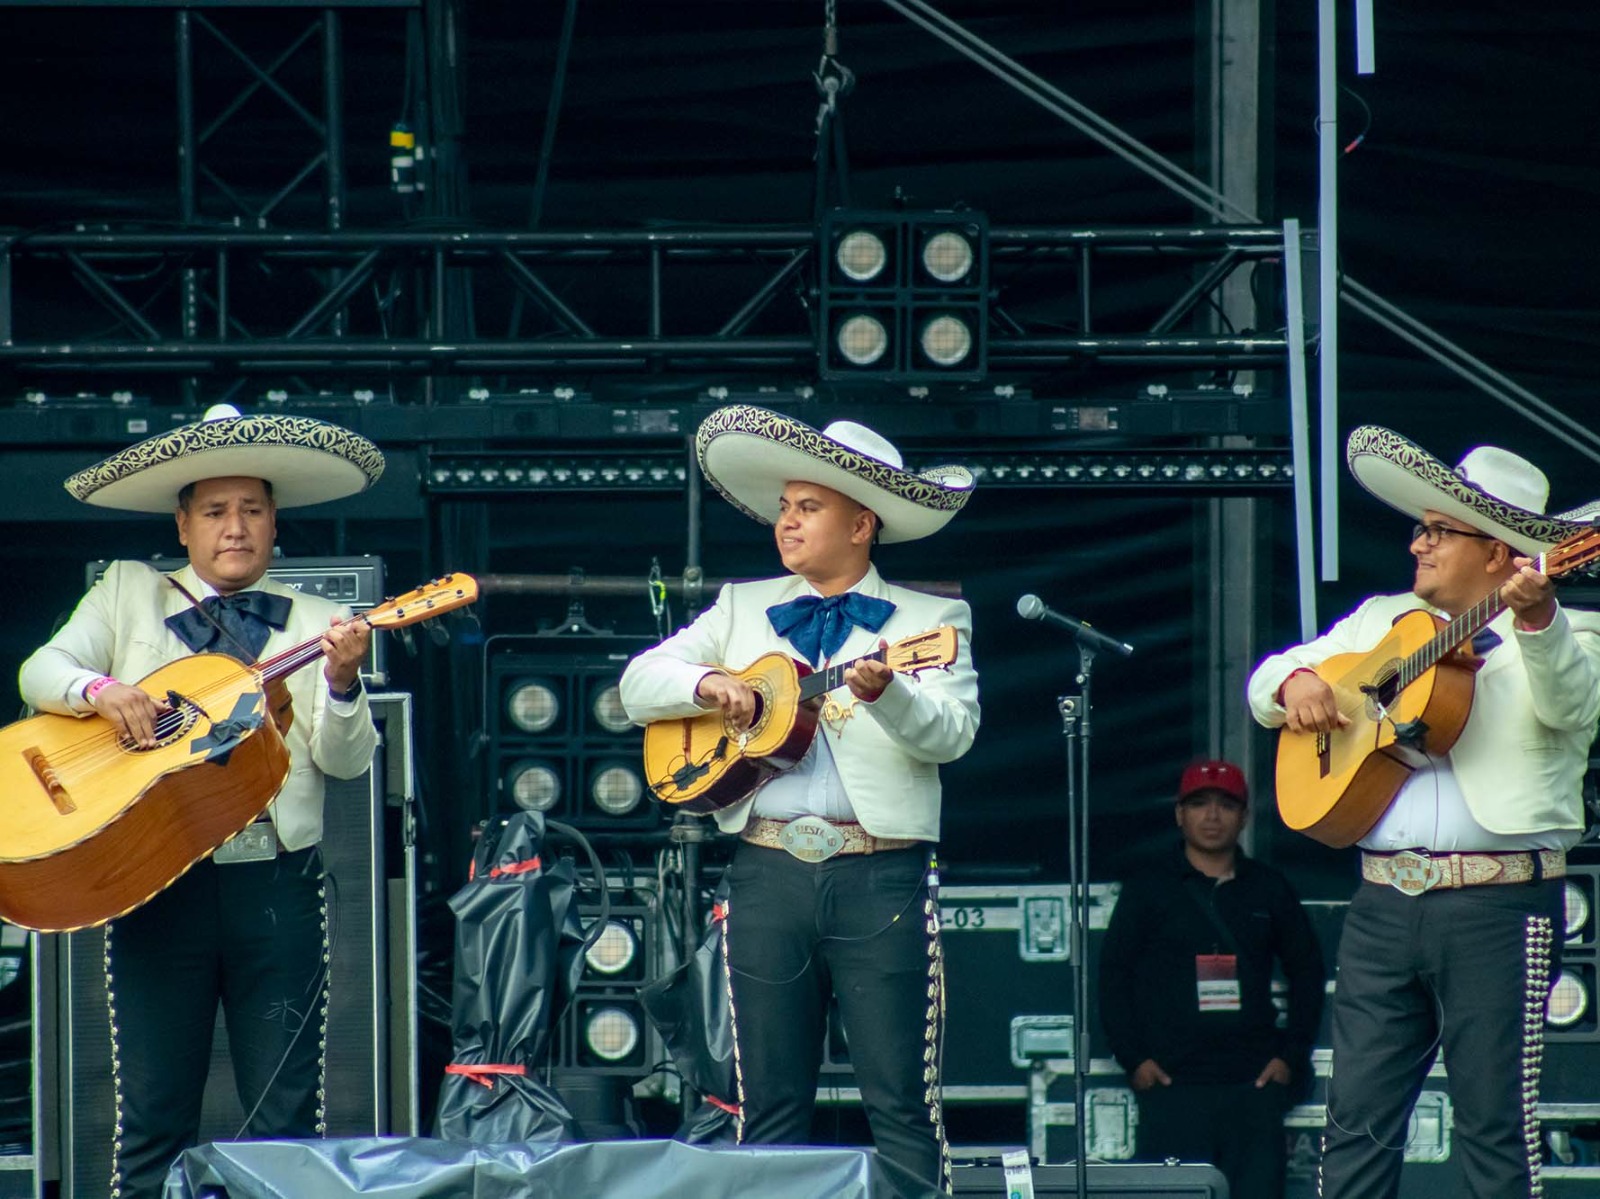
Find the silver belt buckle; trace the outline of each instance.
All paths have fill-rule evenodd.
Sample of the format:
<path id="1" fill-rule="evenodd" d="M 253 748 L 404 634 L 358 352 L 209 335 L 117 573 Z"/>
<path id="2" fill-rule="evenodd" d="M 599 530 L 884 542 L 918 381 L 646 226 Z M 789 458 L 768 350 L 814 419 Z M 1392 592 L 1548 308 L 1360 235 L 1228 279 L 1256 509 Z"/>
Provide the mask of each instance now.
<path id="1" fill-rule="evenodd" d="M 841 851 L 845 843 L 845 834 L 822 817 L 806 816 L 789 821 L 780 832 L 778 838 L 781 847 L 797 859 L 810 863 L 818 863 L 827 860 Z"/>
<path id="2" fill-rule="evenodd" d="M 212 856 L 214 862 L 222 865 L 271 860 L 277 856 L 279 845 L 275 827 L 269 820 L 251 824 L 215 851 Z"/>
<path id="3" fill-rule="evenodd" d="M 1404 893 L 1409 895 L 1422 894 L 1445 880 L 1447 873 L 1445 868 L 1431 859 L 1408 851 L 1403 851 L 1383 860 L 1389 884 Z"/>

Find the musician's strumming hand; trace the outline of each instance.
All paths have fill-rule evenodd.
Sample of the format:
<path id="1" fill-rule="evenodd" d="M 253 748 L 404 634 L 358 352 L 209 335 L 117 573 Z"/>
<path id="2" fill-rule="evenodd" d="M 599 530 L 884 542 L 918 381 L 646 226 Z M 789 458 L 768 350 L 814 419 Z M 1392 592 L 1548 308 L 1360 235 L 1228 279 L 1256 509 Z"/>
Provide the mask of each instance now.
<path id="1" fill-rule="evenodd" d="M 754 690 L 744 681 L 722 673 L 710 672 L 699 681 L 696 690 L 696 699 L 708 706 L 718 708 L 735 728 L 742 730 L 748 728 L 754 720 L 756 709 L 756 698 Z"/>
<path id="2" fill-rule="evenodd" d="M 171 711 L 169 706 L 156 700 L 140 688 L 116 682 L 111 682 L 99 688 L 89 701 L 94 710 L 115 726 L 121 735 L 130 739 L 141 748 L 153 748 L 158 742 L 154 725 L 161 714 Z"/>
<path id="3" fill-rule="evenodd" d="M 1282 701 L 1286 715 L 1286 728 L 1293 733 L 1326 732 L 1350 725 L 1350 720 L 1339 710 L 1333 689 L 1310 669 L 1293 674 L 1282 686 Z"/>
<path id="4" fill-rule="evenodd" d="M 1171 1086 L 1172 1080 L 1154 1059 L 1146 1059 L 1129 1075 L 1130 1086 L 1136 1091 L 1149 1090 L 1156 1086 Z"/>
<path id="5" fill-rule="evenodd" d="M 893 672 L 885 662 L 862 659 L 845 671 L 844 680 L 851 693 L 862 702 L 873 702 L 881 695 L 892 679 Z M 888 644 L 886 639 L 880 639 L 879 649 L 887 652 Z"/>
<path id="6" fill-rule="evenodd" d="M 360 667 L 367 656 L 372 630 L 365 620 L 354 620 L 344 624 L 339 617 L 333 617 L 330 629 L 322 635 L 321 644 L 325 659 L 324 676 L 331 690 L 342 693 L 351 691 L 355 686 Z"/>
<path id="7" fill-rule="evenodd" d="M 1516 626 L 1525 630 L 1536 631 L 1547 627 L 1554 618 L 1557 606 L 1552 581 L 1534 568 L 1532 558 L 1516 557 L 1513 562 L 1518 569 L 1501 587 L 1501 597 L 1514 613 Z"/>

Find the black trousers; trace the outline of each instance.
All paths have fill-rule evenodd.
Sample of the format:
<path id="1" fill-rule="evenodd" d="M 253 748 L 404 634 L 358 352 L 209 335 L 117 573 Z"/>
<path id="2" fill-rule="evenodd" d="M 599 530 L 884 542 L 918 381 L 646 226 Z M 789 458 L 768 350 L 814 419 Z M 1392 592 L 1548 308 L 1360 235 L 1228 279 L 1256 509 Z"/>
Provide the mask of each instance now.
<path id="1" fill-rule="evenodd" d="M 804 1144 L 810 1140 L 829 998 L 837 996 L 856 1080 L 878 1152 L 931 1183 L 948 1188 L 948 1150 L 944 1137 L 937 1068 L 942 964 L 926 886 L 927 855 L 915 848 L 868 855 L 842 855 L 818 864 L 803 863 L 782 850 L 740 844 L 732 861 L 724 944 L 729 966 L 743 1143 Z"/>
<path id="2" fill-rule="evenodd" d="M 1283 1120 L 1289 1105 L 1285 1086 L 1273 1083 L 1257 1088 L 1253 1081 L 1240 1083 L 1158 1085 L 1136 1095 L 1139 1111 L 1138 1158 L 1158 1162 L 1171 1158 L 1187 1162 L 1210 1162 L 1223 1172 L 1228 1181 L 1230 1199 L 1282 1199 L 1285 1192 L 1286 1140 Z"/>
<path id="3" fill-rule="evenodd" d="M 218 1002 L 223 1006 L 239 1101 L 249 1117 L 246 1135 L 262 1138 L 308 1138 L 323 1133 L 322 1054 L 326 1023 L 325 928 L 321 856 L 314 846 L 263 862 L 222 865 L 203 860 L 162 894 L 107 928 L 107 975 L 113 1046 L 113 1069 L 120 1119 L 119 1147 L 113 1146 L 113 1191 L 128 1199 L 159 1198 L 169 1166 L 182 1151 L 196 1143 Z"/>
<path id="4" fill-rule="evenodd" d="M 1523 885 L 1477 886 L 1406 895 L 1384 884 L 1363 883 L 1347 912 L 1339 950 L 1333 1010 L 1333 1072 L 1329 1082 L 1321 1193 L 1325 1199 L 1393 1199 L 1397 1194 L 1410 1113 L 1438 1050 L 1443 1051 L 1454 1118 L 1452 1152 L 1461 1158 L 1464 1199 L 1499 1199 L 1537 1194 L 1540 1142 L 1535 1114 L 1546 998 L 1558 963 L 1562 934 L 1562 885 L 1558 880 Z"/>

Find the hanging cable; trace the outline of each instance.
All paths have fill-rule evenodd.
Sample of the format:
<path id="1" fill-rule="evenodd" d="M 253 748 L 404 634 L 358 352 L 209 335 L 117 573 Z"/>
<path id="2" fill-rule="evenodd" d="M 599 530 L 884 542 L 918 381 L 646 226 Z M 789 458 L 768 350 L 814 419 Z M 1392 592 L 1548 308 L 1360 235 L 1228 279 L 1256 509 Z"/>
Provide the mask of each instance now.
<path id="1" fill-rule="evenodd" d="M 848 166 L 845 149 L 840 100 L 854 88 L 855 74 L 838 58 L 839 38 L 837 20 L 837 0 L 824 0 L 823 52 L 813 76 L 820 99 L 816 117 L 816 183 L 813 218 L 818 221 L 829 207 L 830 181 L 836 190 L 836 205 L 848 207 Z"/>

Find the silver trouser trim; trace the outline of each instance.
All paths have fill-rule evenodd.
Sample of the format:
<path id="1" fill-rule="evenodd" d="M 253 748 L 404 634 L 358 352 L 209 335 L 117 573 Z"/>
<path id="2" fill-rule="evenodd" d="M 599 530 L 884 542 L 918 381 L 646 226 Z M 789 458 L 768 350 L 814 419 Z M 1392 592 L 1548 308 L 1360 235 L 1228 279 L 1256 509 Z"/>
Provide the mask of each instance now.
<path id="1" fill-rule="evenodd" d="M 1521 1098 L 1524 1141 L 1527 1155 L 1530 1199 L 1539 1199 L 1543 1194 L 1541 1170 L 1541 1133 L 1537 1113 L 1544 1044 L 1544 1028 L 1550 982 L 1553 923 L 1550 917 L 1532 916 L 1526 920 L 1525 931 L 1526 962 L 1521 1074 Z"/>
<path id="2" fill-rule="evenodd" d="M 948 1193 L 953 1191 L 952 1164 L 943 1111 L 942 1062 L 944 1022 L 947 1005 L 944 963 L 937 905 L 931 891 L 924 901 L 925 929 L 927 935 L 928 973 L 924 1060 L 925 1101 L 939 1147 L 941 1188 Z"/>
<path id="3" fill-rule="evenodd" d="M 103 966 L 109 1025 L 111 1082 L 113 1094 L 114 1120 L 112 1136 L 109 1193 L 112 1199 L 119 1199 L 121 1193 L 122 1171 L 120 1156 L 123 1145 L 123 1092 L 118 1041 L 118 1028 L 111 960 L 111 941 L 113 924 L 107 924 L 104 929 L 103 946 Z"/>
<path id="4" fill-rule="evenodd" d="M 326 1138 L 328 1134 L 327 1099 L 327 1052 L 331 986 L 331 953 L 329 911 L 327 899 L 326 873 L 319 885 L 319 901 L 321 917 L 322 952 L 321 964 L 322 978 L 318 995 L 313 1000 L 320 1008 L 317 1019 L 319 1026 L 317 1109 L 315 1127 L 317 1137 Z"/>
<path id="5" fill-rule="evenodd" d="M 731 918 L 731 897 L 722 904 L 723 910 L 721 946 L 733 1047 L 736 1099 L 737 1110 L 734 1114 L 736 1144 L 743 1144 L 744 1132 L 744 1114 L 746 1101 L 738 1020 L 732 983 L 732 969 L 729 957 L 729 945 Z"/>

